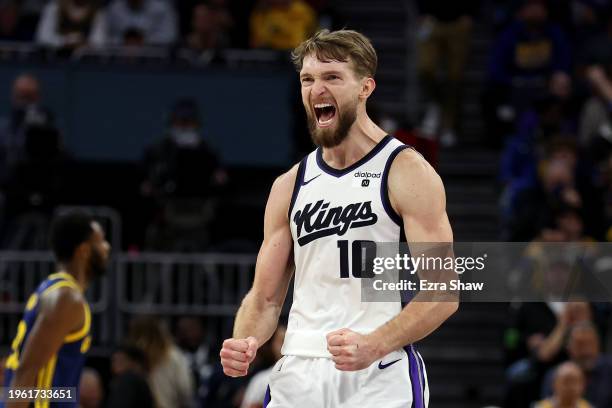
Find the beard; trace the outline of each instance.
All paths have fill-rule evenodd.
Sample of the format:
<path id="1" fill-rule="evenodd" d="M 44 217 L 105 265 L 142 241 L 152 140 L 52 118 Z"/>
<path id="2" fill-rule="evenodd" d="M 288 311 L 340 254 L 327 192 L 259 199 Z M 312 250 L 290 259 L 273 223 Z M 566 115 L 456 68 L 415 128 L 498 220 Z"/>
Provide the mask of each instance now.
<path id="1" fill-rule="evenodd" d="M 325 148 L 332 148 L 338 146 L 348 135 L 349 131 L 356 119 L 357 113 L 357 101 L 342 110 L 337 109 L 336 112 L 338 122 L 335 128 L 319 128 L 317 125 L 317 119 L 316 114 L 312 113 L 309 108 L 306 110 L 308 122 L 308 126 L 312 141 L 315 145 L 324 147 Z"/>
<path id="2" fill-rule="evenodd" d="M 103 257 L 98 251 L 94 250 L 91 255 L 89 262 L 89 276 L 92 278 L 96 278 L 102 276 L 106 274 L 107 267 L 107 263 Z"/>

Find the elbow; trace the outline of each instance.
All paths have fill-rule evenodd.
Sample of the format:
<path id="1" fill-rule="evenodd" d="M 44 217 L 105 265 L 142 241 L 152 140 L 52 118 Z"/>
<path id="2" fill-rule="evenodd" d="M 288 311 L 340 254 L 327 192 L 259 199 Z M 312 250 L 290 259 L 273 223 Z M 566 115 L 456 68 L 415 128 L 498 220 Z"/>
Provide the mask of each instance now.
<path id="1" fill-rule="evenodd" d="M 261 313 L 269 309 L 278 309 L 282 308 L 282 304 L 279 304 L 276 298 L 254 290 L 250 290 L 242 301 L 241 307 L 246 307 L 253 308 Z"/>
<path id="2" fill-rule="evenodd" d="M 458 311 L 459 307 L 459 302 L 457 301 L 446 301 L 448 302 L 444 302 L 441 304 L 444 309 L 445 320 L 449 318 Z"/>

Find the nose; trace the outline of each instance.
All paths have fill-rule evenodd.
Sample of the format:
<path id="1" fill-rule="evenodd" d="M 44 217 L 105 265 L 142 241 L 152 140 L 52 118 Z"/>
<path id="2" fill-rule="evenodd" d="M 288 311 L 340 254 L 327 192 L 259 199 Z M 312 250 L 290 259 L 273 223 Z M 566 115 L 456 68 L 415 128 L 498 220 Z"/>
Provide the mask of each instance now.
<path id="1" fill-rule="evenodd" d="M 313 84 L 312 89 L 313 94 L 317 96 L 322 94 L 326 92 L 326 88 L 323 82 L 317 79 L 315 79 Z"/>

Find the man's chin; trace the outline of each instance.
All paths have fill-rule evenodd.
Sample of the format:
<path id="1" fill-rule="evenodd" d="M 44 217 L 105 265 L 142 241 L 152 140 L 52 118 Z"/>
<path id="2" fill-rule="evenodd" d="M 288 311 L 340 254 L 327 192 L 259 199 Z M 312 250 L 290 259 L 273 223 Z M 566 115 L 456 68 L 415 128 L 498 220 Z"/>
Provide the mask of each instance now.
<path id="1" fill-rule="evenodd" d="M 331 127 L 321 128 L 316 125 L 313 131 L 311 131 L 311 135 L 314 143 L 318 146 L 329 148 L 334 147 L 340 144 L 343 139 L 339 140 L 336 136 L 336 130 L 335 126 Z"/>

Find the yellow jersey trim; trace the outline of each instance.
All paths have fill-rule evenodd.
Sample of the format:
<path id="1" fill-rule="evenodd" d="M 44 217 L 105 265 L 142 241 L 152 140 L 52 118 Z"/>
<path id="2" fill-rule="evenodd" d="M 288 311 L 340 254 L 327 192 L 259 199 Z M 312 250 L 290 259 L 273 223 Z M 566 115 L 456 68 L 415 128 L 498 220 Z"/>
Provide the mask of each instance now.
<path id="1" fill-rule="evenodd" d="M 37 389 L 50 389 L 52 385 L 56 365 L 57 361 L 57 354 L 54 354 L 45 366 L 44 368 L 39 371 L 37 382 Z M 50 402 L 47 398 L 43 400 L 36 400 L 34 406 L 36 408 L 47 408 L 50 406 Z"/>
<path id="2" fill-rule="evenodd" d="M 85 302 L 83 303 L 85 315 L 85 321 L 83 327 L 79 331 L 72 333 L 68 335 L 64 338 L 64 342 L 72 342 L 77 341 L 87 336 L 90 330 L 91 322 L 91 312 L 88 304 L 89 303 Z"/>

